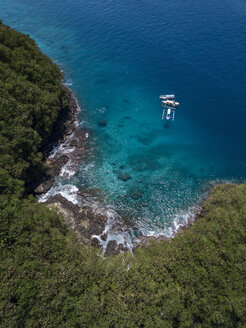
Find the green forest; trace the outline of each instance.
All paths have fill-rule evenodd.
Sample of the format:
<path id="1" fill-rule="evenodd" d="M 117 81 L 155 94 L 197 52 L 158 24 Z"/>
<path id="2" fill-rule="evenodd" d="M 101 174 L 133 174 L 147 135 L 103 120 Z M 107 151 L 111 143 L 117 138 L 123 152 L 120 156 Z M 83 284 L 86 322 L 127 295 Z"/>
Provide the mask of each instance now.
<path id="1" fill-rule="evenodd" d="M 246 328 L 246 185 L 225 184 L 215 187 L 204 204 L 202 214 L 197 219 L 194 225 L 182 231 L 170 241 L 154 242 L 148 247 L 139 248 L 132 254 L 128 252 L 113 256 L 102 258 L 98 250 L 92 247 L 87 248 L 80 244 L 74 233 L 67 228 L 62 218 L 53 210 L 40 203 L 27 192 L 27 185 L 45 171 L 41 149 L 49 136 L 60 109 L 67 106 L 66 92 L 61 83 L 63 78 L 59 69 L 48 57 L 41 53 L 35 42 L 28 36 L 15 31 L 0 22 L 0 224 L 0 245 L 1 249 L 0 272 L 0 327 L 75 327 L 98 328 L 152 328 L 195 327 L 200 328 L 221 327 Z"/>

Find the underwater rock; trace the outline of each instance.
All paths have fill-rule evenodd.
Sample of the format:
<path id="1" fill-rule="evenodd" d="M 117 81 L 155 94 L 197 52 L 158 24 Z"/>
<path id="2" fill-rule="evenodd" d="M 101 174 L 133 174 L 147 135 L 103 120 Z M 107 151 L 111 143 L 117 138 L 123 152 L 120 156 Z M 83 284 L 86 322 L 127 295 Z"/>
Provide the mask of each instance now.
<path id="1" fill-rule="evenodd" d="M 118 179 L 123 180 L 121 181 L 126 181 L 132 178 L 131 177 L 128 173 L 119 173 L 118 175 Z"/>
<path id="2" fill-rule="evenodd" d="M 108 82 L 104 79 L 100 79 L 95 82 L 99 84 L 104 84 Z"/>
<path id="3" fill-rule="evenodd" d="M 141 191 L 137 189 L 134 190 L 133 189 L 130 193 L 130 197 L 134 200 L 137 200 L 141 198 L 142 198 L 143 194 L 142 191 Z"/>
<path id="4" fill-rule="evenodd" d="M 83 197 L 88 197 L 88 196 L 99 199 L 103 199 L 105 195 L 103 191 L 99 188 L 95 187 L 92 187 L 84 189 L 79 188 L 78 194 L 82 196 Z"/>
<path id="5" fill-rule="evenodd" d="M 107 122 L 104 120 L 99 120 L 98 123 L 98 125 L 102 127 L 106 127 L 107 126 Z"/>

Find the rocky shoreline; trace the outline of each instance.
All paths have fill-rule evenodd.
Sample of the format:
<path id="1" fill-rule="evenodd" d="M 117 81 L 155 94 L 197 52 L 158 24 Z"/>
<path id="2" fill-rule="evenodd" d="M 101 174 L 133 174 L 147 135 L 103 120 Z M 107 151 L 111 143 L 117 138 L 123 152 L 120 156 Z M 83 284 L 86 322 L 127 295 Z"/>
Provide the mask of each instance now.
<path id="1" fill-rule="evenodd" d="M 32 193 L 37 196 L 47 192 L 52 186 L 54 182 L 56 176 L 60 174 L 61 169 L 67 162 L 70 159 L 64 154 L 52 160 L 51 160 L 49 156 L 53 149 L 57 148 L 66 141 L 66 138 L 74 132 L 77 126 L 76 119 L 79 109 L 76 99 L 70 89 L 64 86 L 67 94 L 68 103 L 67 107 L 61 109 L 59 113 L 56 121 L 53 126 L 51 133 L 48 139 L 45 141 L 40 150 L 43 154 L 44 157 L 45 173 L 43 171 L 34 178 L 32 176 L 32 181 L 29 181 L 26 187 L 27 193 Z"/>
<path id="2" fill-rule="evenodd" d="M 88 145 L 89 132 L 80 128 L 78 125 L 77 115 L 81 111 L 73 92 L 65 86 L 68 98 L 68 104 L 67 108 L 61 110 L 48 141 L 43 147 L 42 151 L 45 157 L 46 173 L 33 189 L 36 196 L 41 197 L 51 190 L 56 184 L 56 180 L 58 176 L 68 177 L 70 173 L 78 171 L 80 162 L 86 157 L 89 150 Z M 105 209 L 97 211 L 89 204 L 88 199 L 94 198 L 96 202 L 100 203 L 102 196 L 102 192 L 96 188 L 90 188 L 85 190 L 81 190 L 77 189 L 76 193 L 79 200 L 78 204 L 72 202 L 58 193 L 48 196 L 45 202 L 50 208 L 55 208 L 58 213 L 62 214 L 67 225 L 75 231 L 82 244 L 86 246 L 93 246 L 102 249 L 102 243 L 107 241 L 106 247 L 103 252 L 107 255 L 111 255 L 129 250 L 124 243 L 119 243 L 115 240 L 108 240 L 107 227 L 109 218 L 105 213 Z M 132 251 L 140 247 L 144 247 L 149 245 L 155 241 L 168 241 L 172 239 L 164 235 L 156 236 L 142 236 L 138 237 L 132 246 Z M 200 215 L 200 211 L 192 218 L 188 219 L 188 223 L 179 227 L 176 234 L 178 234 L 183 230 L 192 225 Z M 122 229 L 121 224 L 117 224 L 120 231 Z"/>
<path id="3" fill-rule="evenodd" d="M 52 187 L 56 187 L 56 180 L 58 176 L 62 176 L 67 177 L 71 171 L 75 173 L 79 169 L 79 165 L 86 156 L 89 150 L 88 145 L 89 132 L 80 128 L 78 125 L 77 115 L 81 111 L 73 92 L 65 86 L 68 98 L 68 108 L 62 109 L 53 128 L 51 135 L 48 141 L 43 147 L 42 151 L 44 155 L 46 168 L 46 173 L 33 188 L 33 194 L 40 198 L 50 191 Z M 85 190 L 78 190 L 78 197 L 81 200 L 80 205 L 73 203 L 59 193 L 48 197 L 44 203 L 51 208 L 55 208 L 58 213 L 62 214 L 67 225 L 75 231 L 80 241 L 86 246 L 93 246 L 101 248 L 101 246 L 98 239 L 92 237 L 103 235 L 108 219 L 108 217 L 102 213 L 94 211 L 86 202 L 86 198 L 91 197 L 97 198 L 101 196 L 99 192 L 96 188 L 92 188 Z M 106 253 L 107 255 L 117 253 L 118 245 L 110 241 Z"/>

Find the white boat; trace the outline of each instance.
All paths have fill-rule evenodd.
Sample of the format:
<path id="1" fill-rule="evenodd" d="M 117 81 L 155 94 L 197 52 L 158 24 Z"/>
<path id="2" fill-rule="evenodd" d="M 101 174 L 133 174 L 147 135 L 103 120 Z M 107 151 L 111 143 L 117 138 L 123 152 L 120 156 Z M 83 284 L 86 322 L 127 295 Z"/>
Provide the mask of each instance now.
<path id="1" fill-rule="evenodd" d="M 174 121 L 175 114 L 175 110 L 173 110 L 170 108 L 166 109 L 164 109 L 162 115 L 162 119 L 166 118 L 166 120 L 169 120 L 170 118 Z"/>
<path id="2" fill-rule="evenodd" d="M 176 97 L 172 94 L 170 95 L 160 95 L 160 97 L 159 98 L 163 100 L 174 100 L 175 98 Z"/>
<path id="3" fill-rule="evenodd" d="M 161 103 L 164 108 L 163 111 L 162 115 L 162 119 L 166 118 L 166 120 L 170 120 L 171 118 L 174 122 L 175 112 L 176 108 L 179 106 L 179 102 L 176 102 L 175 100 L 175 96 L 173 95 L 160 95 L 159 98 L 161 99 Z"/>
<path id="4" fill-rule="evenodd" d="M 173 100 L 163 100 L 162 102 L 162 106 L 165 107 L 177 107 L 179 106 L 179 102 L 177 102 Z"/>

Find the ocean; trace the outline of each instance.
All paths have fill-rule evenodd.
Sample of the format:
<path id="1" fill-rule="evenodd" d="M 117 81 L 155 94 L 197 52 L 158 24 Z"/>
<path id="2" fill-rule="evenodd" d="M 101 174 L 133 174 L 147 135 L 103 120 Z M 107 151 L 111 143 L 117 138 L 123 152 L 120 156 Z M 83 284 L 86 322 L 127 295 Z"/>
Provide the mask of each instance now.
<path id="1" fill-rule="evenodd" d="M 179 225 L 188 221 L 206 196 L 213 185 L 219 182 L 245 182 L 246 172 L 246 154 L 245 150 L 246 134 L 246 3 L 241 0 L 208 1 L 174 0 L 114 0 L 89 1 L 81 0 L 46 1 L 28 0 L 0 0 L 0 19 L 6 24 L 33 37 L 42 51 L 61 67 L 65 76 L 64 82 L 74 91 L 82 110 L 79 115 L 79 125 L 88 131 L 88 141 L 91 150 L 82 162 L 78 171 L 60 177 L 51 193 L 61 192 L 73 201 L 77 190 L 96 190 L 102 196 L 93 205 L 110 209 L 110 223 L 108 228 L 111 238 L 132 240 L 139 235 L 173 235 Z M 162 112 L 159 94 L 173 94 L 180 103 L 173 121 L 161 120 Z M 112 222 L 116 217 L 121 229 L 112 228 Z M 98 122 L 103 121 L 104 127 Z"/>

